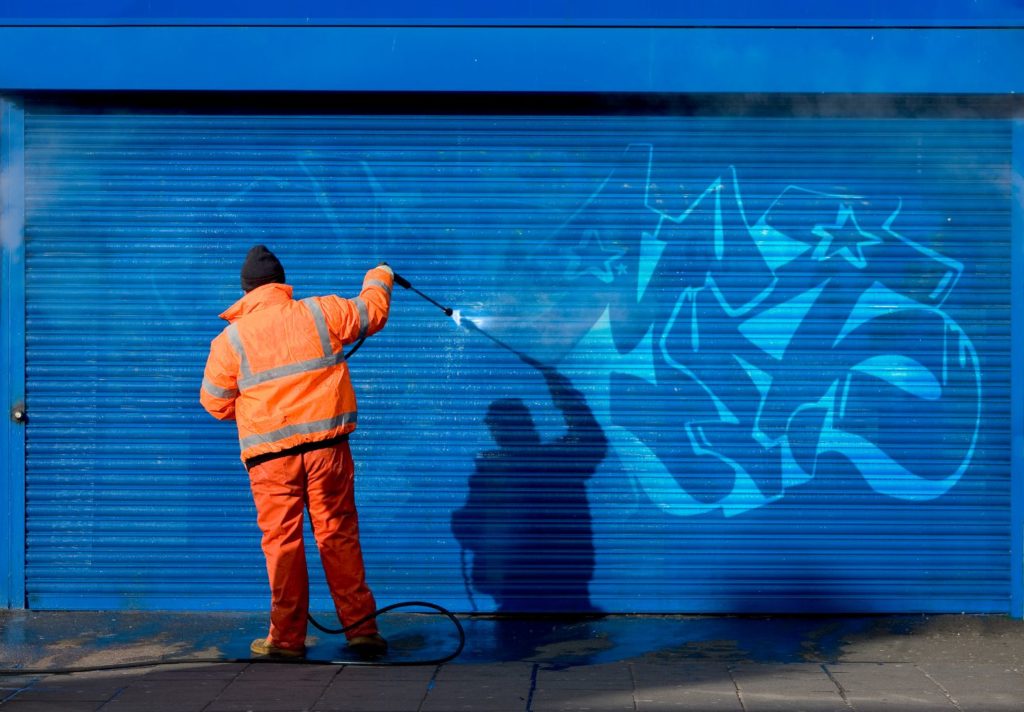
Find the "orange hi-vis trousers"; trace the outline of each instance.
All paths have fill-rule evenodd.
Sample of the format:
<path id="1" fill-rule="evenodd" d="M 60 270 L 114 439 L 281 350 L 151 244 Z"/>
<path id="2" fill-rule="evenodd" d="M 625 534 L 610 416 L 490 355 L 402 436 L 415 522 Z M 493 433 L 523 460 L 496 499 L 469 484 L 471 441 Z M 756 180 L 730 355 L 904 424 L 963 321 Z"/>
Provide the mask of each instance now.
<path id="1" fill-rule="evenodd" d="M 311 525 L 339 620 L 347 624 L 373 612 L 376 607 L 374 598 L 366 583 L 354 496 L 354 466 L 348 441 L 317 450 L 278 457 L 253 466 L 249 473 L 270 583 L 272 603 L 269 638 L 272 645 L 290 649 L 302 649 L 305 642 L 309 601 L 308 575 L 302 531 L 304 510 L 308 508 Z M 371 635 L 378 631 L 373 619 L 347 633 L 347 637 Z"/>

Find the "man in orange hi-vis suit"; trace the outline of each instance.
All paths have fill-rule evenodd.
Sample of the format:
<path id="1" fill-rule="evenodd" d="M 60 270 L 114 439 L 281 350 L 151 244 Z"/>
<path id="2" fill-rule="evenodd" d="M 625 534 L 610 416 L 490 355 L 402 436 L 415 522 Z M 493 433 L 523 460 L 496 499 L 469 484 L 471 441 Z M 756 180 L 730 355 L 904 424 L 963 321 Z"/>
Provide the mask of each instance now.
<path id="1" fill-rule="evenodd" d="M 303 509 L 307 508 L 338 617 L 345 625 L 375 611 L 375 600 L 366 583 L 354 496 L 354 468 L 347 435 L 356 428 L 356 401 L 342 347 L 378 332 L 387 322 L 394 276 L 385 262 L 366 273 L 361 294 L 353 299 L 325 296 L 294 300 L 281 263 L 263 244 L 250 249 L 240 273 L 244 296 L 219 316 L 230 323 L 212 342 L 200 394 L 201 403 L 216 419 L 237 421 L 242 459 L 248 469 L 269 577 L 272 601 L 269 636 L 252 641 L 251 651 L 266 656 L 303 657 L 309 599 L 307 570 L 302 535 Z M 349 648 L 364 658 L 383 654 L 388 648 L 372 619 L 347 633 Z"/>

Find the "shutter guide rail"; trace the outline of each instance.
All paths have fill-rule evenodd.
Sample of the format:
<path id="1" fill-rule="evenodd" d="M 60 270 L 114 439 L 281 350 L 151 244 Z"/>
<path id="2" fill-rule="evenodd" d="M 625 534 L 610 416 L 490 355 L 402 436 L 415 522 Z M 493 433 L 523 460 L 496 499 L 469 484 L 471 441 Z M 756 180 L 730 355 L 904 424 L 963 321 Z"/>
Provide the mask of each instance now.
<path id="1" fill-rule="evenodd" d="M 1021 260 L 1024 247 L 1024 120 L 1013 121 L 1011 174 L 1012 188 L 1011 237 L 1011 341 L 1011 474 L 1011 616 L 1024 619 L 1024 476 L 1024 391 L 1024 298 L 1024 265 Z"/>
<path id="2" fill-rule="evenodd" d="M 25 363 L 24 132 L 24 111 L 20 102 L 0 96 L 0 248 L 2 252 L 2 274 L 0 278 L 0 384 L 8 415 L 0 421 L 0 509 L 2 541 L 0 545 L 0 604 L 7 608 L 25 607 Z"/>

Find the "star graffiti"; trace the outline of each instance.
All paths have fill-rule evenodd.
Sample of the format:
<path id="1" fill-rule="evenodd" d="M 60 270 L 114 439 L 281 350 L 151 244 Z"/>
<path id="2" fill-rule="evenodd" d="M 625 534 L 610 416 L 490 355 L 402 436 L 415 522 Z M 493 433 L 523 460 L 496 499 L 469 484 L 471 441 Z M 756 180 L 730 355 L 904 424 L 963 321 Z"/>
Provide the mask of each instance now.
<path id="1" fill-rule="evenodd" d="M 864 247 L 881 244 L 881 238 L 862 229 L 857 220 L 853 208 L 848 205 L 841 205 L 834 223 L 830 225 L 819 224 L 811 232 L 820 239 L 813 252 L 813 258 L 819 261 L 826 261 L 838 255 L 858 269 L 865 269 L 868 263 L 863 251 Z"/>
<path id="2" fill-rule="evenodd" d="M 567 260 L 565 270 L 566 276 L 573 279 L 588 275 L 595 277 L 606 285 L 614 282 L 617 267 L 616 263 L 625 254 L 626 250 L 607 246 L 603 242 L 599 229 L 585 229 L 579 242 L 575 245 L 567 249 L 563 253 Z"/>

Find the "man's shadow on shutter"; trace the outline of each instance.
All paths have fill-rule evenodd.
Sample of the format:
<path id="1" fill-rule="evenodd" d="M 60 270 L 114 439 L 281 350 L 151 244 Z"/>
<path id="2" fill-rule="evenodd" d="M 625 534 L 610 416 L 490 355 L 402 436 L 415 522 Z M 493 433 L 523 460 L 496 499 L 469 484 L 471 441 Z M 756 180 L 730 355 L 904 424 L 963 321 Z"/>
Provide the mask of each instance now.
<path id="1" fill-rule="evenodd" d="M 567 434 L 543 443 L 528 407 L 521 399 L 499 399 L 490 404 L 485 421 L 498 448 L 477 455 L 465 506 L 452 514 L 452 530 L 465 551 L 473 553 L 471 572 L 467 573 L 467 586 L 493 597 L 500 613 L 551 613 L 590 614 L 601 613 L 590 601 L 589 585 L 594 573 L 593 533 L 586 484 L 607 453 L 608 441 L 582 395 L 565 376 L 530 359 L 546 379 L 554 405 L 563 413 Z"/>

